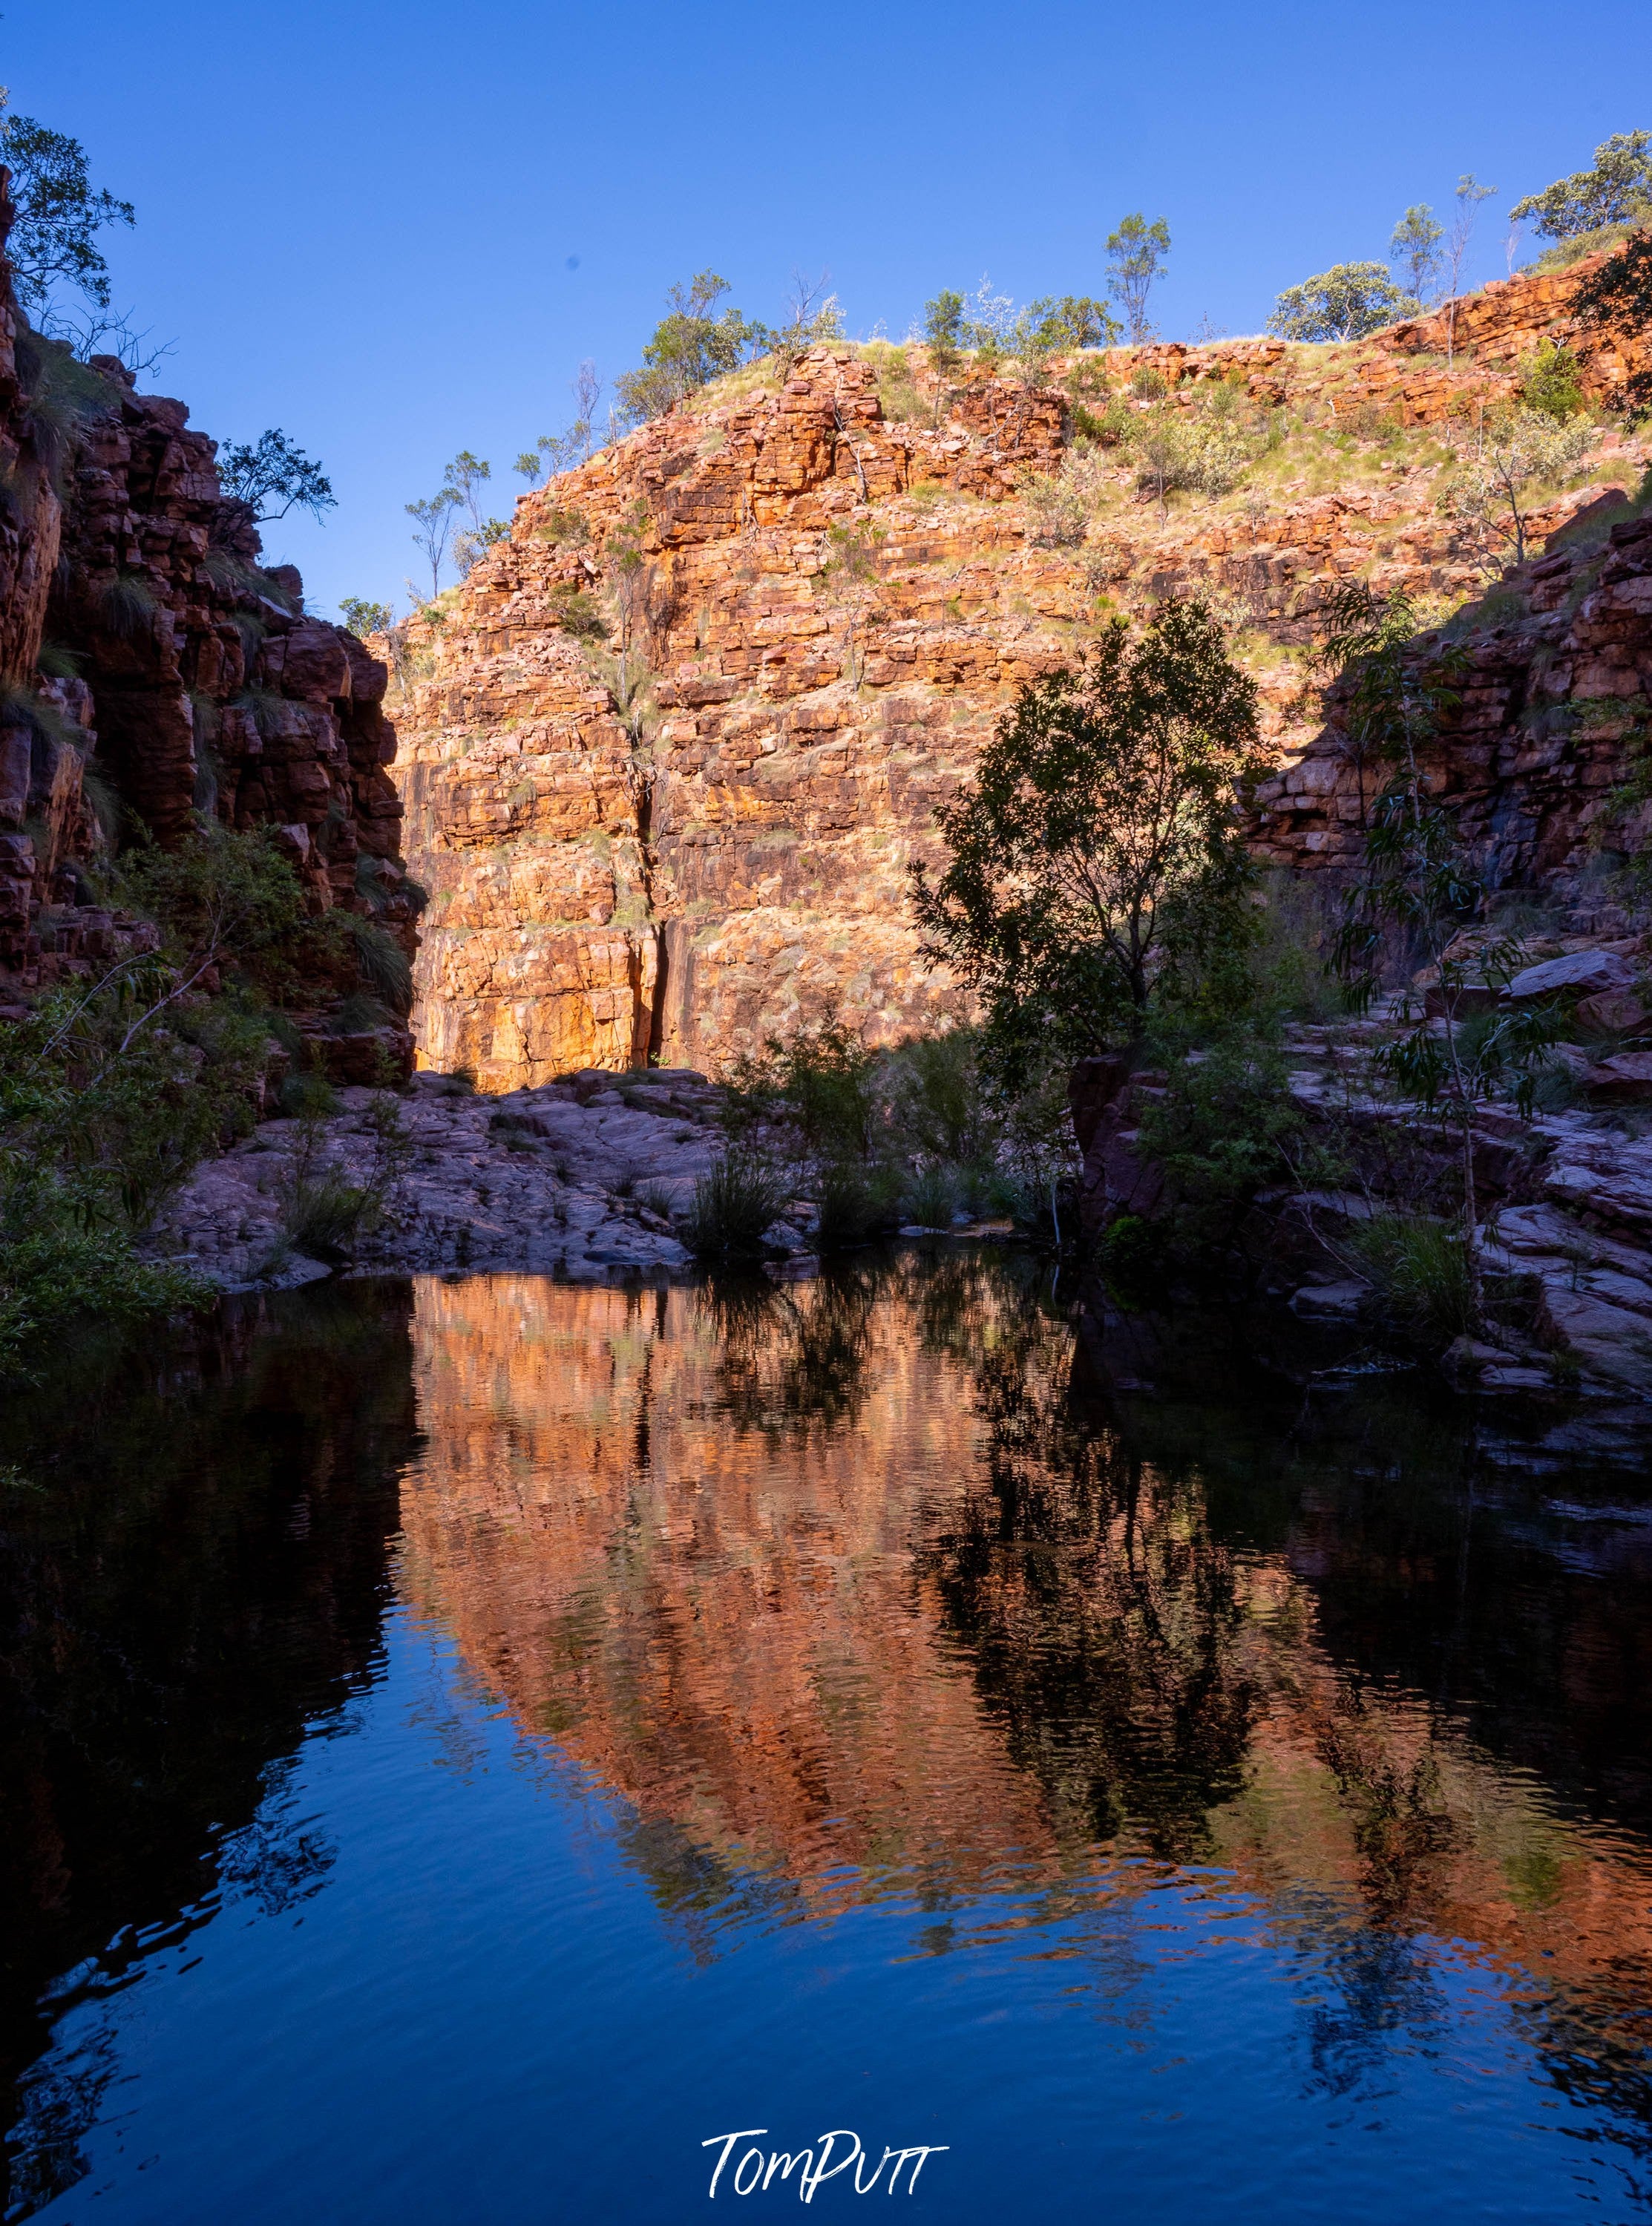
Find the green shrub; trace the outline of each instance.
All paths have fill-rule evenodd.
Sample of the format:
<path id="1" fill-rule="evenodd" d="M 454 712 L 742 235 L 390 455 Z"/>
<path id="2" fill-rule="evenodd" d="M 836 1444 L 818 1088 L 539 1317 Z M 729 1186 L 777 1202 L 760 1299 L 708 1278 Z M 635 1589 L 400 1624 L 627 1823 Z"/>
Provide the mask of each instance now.
<path id="1" fill-rule="evenodd" d="M 899 1179 L 890 1168 L 839 1161 L 823 1167 L 818 1180 L 818 1218 L 816 1242 L 821 1252 L 832 1252 L 858 1246 L 890 1225 L 894 1217 Z"/>
<path id="2" fill-rule="evenodd" d="M 1535 353 L 1522 360 L 1519 398 L 1528 409 L 1562 421 L 1576 415 L 1584 408 L 1585 398 L 1580 378 L 1580 366 L 1575 355 L 1564 345 L 1549 340 L 1541 342 Z"/>
<path id="3" fill-rule="evenodd" d="M 131 571 L 121 571 L 102 588 L 98 598 L 100 620 L 105 630 L 118 639 L 132 639 L 151 633 L 160 607 L 153 593 L 141 576 Z"/>
<path id="4" fill-rule="evenodd" d="M 586 592 L 569 588 L 557 591 L 551 601 L 551 621 L 557 628 L 581 639 L 605 642 L 608 639 L 608 626 L 596 601 Z"/>
<path id="5" fill-rule="evenodd" d="M 1204 1051 L 1166 1061 L 1167 1084 L 1161 1097 L 1144 1110 L 1140 1126 L 1140 1148 L 1163 1168 L 1171 1193 L 1166 1233 L 1180 1250 L 1199 1252 L 1228 1242 L 1245 1207 L 1258 1190 L 1290 1174 L 1287 1146 L 1302 1123 L 1289 1093 L 1284 1064 L 1273 1043 L 1242 1023 L 1217 1037 Z"/>
<path id="6" fill-rule="evenodd" d="M 411 1008 L 414 996 L 410 963 L 401 945 L 387 929 L 361 914 L 339 909 L 330 915 L 353 949 L 361 977 L 367 989 L 397 1014 L 404 1016 Z"/>
<path id="7" fill-rule="evenodd" d="M 1362 1262 L 1369 1273 L 1385 1313 L 1395 1326 L 1420 1342 L 1440 1348 L 1477 1327 L 1472 1277 L 1459 1231 L 1440 1221 L 1422 1216 L 1395 1213 L 1375 1216 L 1353 1233 L 1352 1244 Z"/>
<path id="8" fill-rule="evenodd" d="M 279 1111 L 287 1117 L 314 1121 L 334 1115 L 341 1109 L 336 1091 L 324 1075 L 311 1072 L 299 1072 L 285 1077 L 276 1095 Z"/>
<path id="9" fill-rule="evenodd" d="M 931 1157 L 959 1165 L 989 1161 L 994 1154 L 1001 1124 L 981 1066 L 979 1030 L 958 1027 L 936 1036 L 913 1040 L 882 1055 L 878 1079 L 892 1140 L 911 1157 Z"/>
<path id="10" fill-rule="evenodd" d="M 1160 1288 L 1166 1266 L 1165 1233 L 1153 1223 L 1128 1212 L 1116 1218 L 1102 1234 L 1095 1250 L 1097 1264 L 1103 1277 L 1119 1296 L 1135 1305 L 1147 1302 Z"/>
<path id="11" fill-rule="evenodd" d="M 753 1154 L 729 1149 L 696 1182 L 683 1235 L 691 1251 L 706 1259 L 751 1258 L 762 1253 L 764 1235 L 785 1202 L 789 1187 L 774 1168 Z"/>
<path id="12" fill-rule="evenodd" d="M 835 1161 L 865 1157 L 869 1149 L 875 1102 L 875 1054 L 867 1051 L 856 1034 L 840 1023 L 824 1023 L 816 1028 L 801 1030 L 789 1040 L 770 1036 L 761 1058 L 745 1057 L 736 1062 L 731 1078 L 736 1123 L 785 1112 L 792 1119 L 810 1149 Z"/>
<path id="13" fill-rule="evenodd" d="M 58 643 L 43 640 L 36 658 L 36 670 L 46 678 L 73 678 L 80 676 L 86 661 L 83 653 L 74 652 Z"/>
<path id="14" fill-rule="evenodd" d="M 368 1215 L 372 1202 L 369 1192 L 328 1173 L 295 1184 L 283 1205 L 283 1229 L 295 1249 L 314 1258 L 330 1261 L 346 1257 Z"/>
<path id="15" fill-rule="evenodd" d="M 958 1207 L 959 1181 L 954 1169 L 932 1161 L 919 1170 L 905 1186 L 903 1203 L 910 1220 L 924 1227 L 943 1230 L 950 1229 Z"/>

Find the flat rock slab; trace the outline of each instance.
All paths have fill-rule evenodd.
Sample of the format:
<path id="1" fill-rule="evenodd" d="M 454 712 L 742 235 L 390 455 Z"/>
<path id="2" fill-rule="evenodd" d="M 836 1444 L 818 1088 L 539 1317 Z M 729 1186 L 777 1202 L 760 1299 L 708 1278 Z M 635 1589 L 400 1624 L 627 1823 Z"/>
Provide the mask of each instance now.
<path id="1" fill-rule="evenodd" d="M 1525 1000 L 1572 989 L 1592 992 L 1630 989 L 1638 978 L 1636 968 L 1620 955 L 1597 948 L 1576 952 L 1541 962 L 1517 973 L 1508 983 L 1505 994 L 1511 1000 Z"/>
<path id="2" fill-rule="evenodd" d="M 351 1245 L 353 1270 L 416 1271 L 521 1268 L 596 1281 L 620 1274 L 678 1274 L 692 1263 L 670 1222 L 720 1150 L 719 1094 L 697 1076 L 663 1076 L 643 1085 L 615 1087 L 613 1075 L 494 1097 L 481 1096 L 440 1077 L 423 1077 L 390 1100 L 398 1112 L 401 1162 L 374 1222 Z M 378 1093 L 353 1087 L 340 1092 L 340 1110 L 308 1132 L 295 1119 L 268 1120 L 226 1154 L 198 1167 L 156 1220 L 145 1250 L 177 1262 L 226 1290 L 281 1288 L 329 1272 L 327 1264 L 308 1257 L 289 1228 L 302 1154 L 310 1152 L 309 1180 L 369 1187 L 383 1159 L 372 1117 Z"/>

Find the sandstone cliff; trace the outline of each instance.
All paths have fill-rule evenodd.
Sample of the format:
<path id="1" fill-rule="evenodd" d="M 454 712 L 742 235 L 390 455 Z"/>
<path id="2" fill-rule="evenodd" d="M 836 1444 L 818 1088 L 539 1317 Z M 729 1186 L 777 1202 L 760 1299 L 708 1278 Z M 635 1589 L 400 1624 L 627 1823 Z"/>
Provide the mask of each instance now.
<path id="1" fill-rule="evenodd" d="M 740 373 L 519 502 L 511 537 L 401 633 L 398 713 L 410 862 L 434 894 L 418 968 L 422 1056 L 503 1091 L 584 1065 L 718 1064 L 792 1022 L 842 1012 L 876 1043 L 934 1020 L 951 993 L 920 961 L 905 902 L 907 866 L 931 849 L 933 808 L 955 791 L 1019 683 L 1075 655 L 1100 620 L 1179 589 L 1205 593 L 1234 624 L 1282 755 L 1303 747 L 1301 652 L 1327 589 L 1353 576 L 1405 588 L 1442 614 L 1475 595 L 1496 568 L 1484 539 L 1438 506 L 1442 475 L 1457 460 L 1440 436 L 1515 391 L 1521 361 L 1544 335 L 1567 335 L 1572 275 L 1516 279 L 1458 305 L 1451 361 L 1443 318 L 1414 321 L 1345 349 L 1255 340 L 1112 351 L 1065 367 L 1066 392 L 965 366 L 944 378 L 919 351 L 816 348 L 782 378 L 773 364 Z M 1239 410 L 1258 454 L 1241 485 L 1220 499 L 1170 505 L 1143 497 L 1127 448 L 1102 445 L 1084 454 L 1077 525 L 1071 399 L 1085 378 L 1131 410 L 1161 381 L 1177 413 Z M 1642 455 L 1609 433 L 1578 487 L 1540 518 L 1552 530 L 1605 485 L 1634 486 Z M 1584 352 L 1585 386 L 1604 398 L 1634 367 L 1633 350 Z"/>
<path id="2" fill-rule="evenodd" d="M 95 964 L 135 932 L 96 900 L 85 871 L 107 842 L 102 819 L 129 811 L 162 843 L 175 843 L 203 811 L 239 828 L 270 824 L 298 873 L 313 913 L 337 906 L 373 913 L 412 950 L 416 900 L 399 859 L 400 802 L 386 773 L 396 737 L 384 710 L 386 669 L 349 634 L 304 612 L 302 581 L 292 568 L 261 569 L 259 537 L 246 506 L 222 494 L 212 439 L 189 429 L 183 403 L 140 393 L 115 358 L 80 365 L 23 325 L 0 260 L 0 989 L 12 998 Z M 0 242 L 11 219 L 0 171 Z"/>
<path id="3" fill-rule="evenodd" d="M 1615 871 L 1625 854 L 1642 852 L 1652 826 L 1652 804 L 1628 802 L 1624 776 L 1652 737 L 1647 707 L 1652 694 L 1652 518 L 1612 517 L 1603 501 L 1601 520 L 1583 518 L 1549 554 L 1508 572 L 1460 644 L 1466 663 L 1459 698 L 1429 767 L 1435 791 L 1454 805 L 1465 837 L 1483 854 L 1493 887 L 1543 887 L 1570 903 L 1579 927 L 1614 931 L 1629 925 L 1615 898 Z M 1259 849 L 1271 861 L 1303 871 L 1348 870 L 1360 859 L 1372 783 L 1334 709 L 1323 731 L 1260 792 Z M 1438 634 L 1421 638 L 1420 655 L 1440 646 Z"/>

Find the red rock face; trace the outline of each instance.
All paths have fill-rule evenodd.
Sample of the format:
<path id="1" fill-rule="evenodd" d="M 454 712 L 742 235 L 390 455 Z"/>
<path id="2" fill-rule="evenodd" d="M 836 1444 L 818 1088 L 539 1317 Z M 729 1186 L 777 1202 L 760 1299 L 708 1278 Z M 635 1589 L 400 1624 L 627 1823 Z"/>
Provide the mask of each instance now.
<path id="1" fill-rule="evenodd" d="M 949 386 L 918 356 L 892 423 L 875 360 L 847 347 L 816 349 L 786 378 L 754 366 L 518 502 L 511 537 L 400 636 L 401 789 L 413 868 L 435 893 L 419 962 L 421 1052 L 433 1065 L 471 1065 L 488 1089 L 539 1083 L 579 1065 L 627 1065 L 648 1055 L 710 1069 L 794 1024 L 841 1014 L 877 1043 L 934 1023 L 956 993 L 922 960 L 907 904 L 908 868 L 935 852 L 934 809 L 956 793 L 1020 683 L 1071 659 L 1104 619 L 1175 592 L 1204 593 L 1234 624 L 1281 754 L 1303 747 L 1301 649 L 1328 590 L 1356 576 L 1451 606 L 1486 585 L 1485 550 L 1437 506 L 1438 471 L 1415 447 L 1393 467 L 1341 449 L 1342 425 L 1439 426 L 1513 393 L 1520 360 L 1545 333 L 1567 333 L 1570 277 L 1515 281 L 1459 306 L 1452 364 L 1436 318 L 1344 348 L 1299 348 L 1270 340 L 1112 352 L 1096 360 L 1112 387 L 1157 370 L 1176 410 L 1195 410 L 1217 379 L 1313 427 L 1321 450 L 1299 474 L 1257 480 L 1261 492 L 1167 509 L 1137 496 L 1122 450 L 1097 449 L 1086 467 L 1107 483 L 1081 545 L 1057 545 L 1026 486 L 1060 469 L 1071 426 L 1064 396 L 968 368 Z M 1585 385 L 1604 393 L 1632 367 L 1624 352 L 1604 347 L 1585 359 Z M 600 611 L 609 632 L 606 651 L 581 635 Z M 1586 497 L 1579 493 L 1539 520 L 1551 529 Z M 1623 450 L 1623 483 L 1639 477 L 1639 451 Z"/>
<path id="2" fill-rule="evenodd" d="M 189 429 L 182 402 L 141 394 L 114 358 L 93 360 L 105 399 L 79 423 L 62 454 L 38 431 L 30 394 L 39 385 L 41 345 L 22 325 L 0 256 L 0 465 L 15 499 L 0 511 L 0 681 L 47 705 L 44 722 L 14 698 L 0 701 L 0 963 L 10 992 L 27 991 L 97 960 L 114 928 L 108 913 L 78 900 L 74 868 L 101 841 L 81 789 L 83 771 L 93 765 L 162 843 L 179 841 L 203 811 L 239 828 L 273 824 L 316 913 L 338 905 L 365 911 L 358 861 L 369 858 L 389 900 L 378 914 L 412 951 L 414 913 L 398 855 L 402 805 L 387 773 L 396 737 L 383 709 L 386 669 L 350 635 L 302 613 L 302 583 L 292 568 L 261 570 L 259 537 L 245 508 L 222 496 L 212 439 Z M 36 666 L 43 639 L 73 653 L 80 678 L 42 682 Z M 11 219 L 0 171 L 0 243 Z"/>
<path id="3" fill-rule="evenodd" d="M 1564 547 L 1507 575 L 1509 620 L 1468 637 L 1460 704 L 1428 758 L 1434 792 L 1455 806 L 1460 828 L 1484 858 L 1493 887 L 1546 885 L 1585 906 L 1588 927 L 1616 925 L 1609 894 L 1598 887 L 1604 852 L 1640 852 L 1652 827 L 1652 811 L 1644 805 L 1625 814 L 1618 793 L 1648 737 L 1646 703 L 1652 694 L 1652 518 L 1612 525 L 1604 541 Z M 1361 857 L 1367 808 L 1380 776 L 1350 757 L 1346 733 L 1336 718 L 1259 793 L 1258 847 L 1269 861 L 1300 870 L 1346 873 Z"/>

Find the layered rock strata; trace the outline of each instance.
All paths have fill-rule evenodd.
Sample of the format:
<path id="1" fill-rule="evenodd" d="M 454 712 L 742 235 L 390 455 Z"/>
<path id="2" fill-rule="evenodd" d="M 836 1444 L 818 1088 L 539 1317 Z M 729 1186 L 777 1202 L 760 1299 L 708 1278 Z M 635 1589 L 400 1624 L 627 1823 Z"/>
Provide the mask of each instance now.
<path id="1" fill-rule="evenodd" d="M 1566 898 L 1586 925 L 1611 926 L 1623 919 L 1613 884 L 1625 856 L 1642 852 L 1652 822 L 1652 801 L 1635 801 L 1627 783 L 1652 736 L 1652 518 L 1628 517 L 1590 532 L 1584 519 L 1554 552 L 1509 571 L 1489 600 L 1485 620 L 1457 645 L 1463 661 L 1457 702 L 1425 757 L 1431 791 L 1452 807 L 1464 839 L 1481 858 L 1491 887 L 1544 887 Z M 1362 857 L 1370 805 L 1385 770 L 1363 762 L 1335 712 L 1325 728 L 1259 792 L 1258 848 L 1265 858 L 1299 871 L 1346 874 Z M 1422 637 L 1417 652 L 1424 661 L 1446 646 L 1438 633 Z"/>
<path id="2" fill-rule="evenodd" d="M 950 1009 L 953 993 L 922 960 L 905 900 L 908 866 L 933 852 L 933 810 L 956 791 L 1019 684 L 1078 654 L 1099 622 L 1176 590 L 1204 592 L 1234 621 L 1280 751 L 1303 747 L 1301 650 L 1328 590 L 1355 576 L 1450 606 L 1485 584 L 1485 541 L 1436 505 L 1443 452 L 1417 441 L 1385 454 L 1384 429 L 1445 429 L 1514 392 L 1521 359 L 1542 336 L 1567 335 L 1573 276 L 1515 280 L 1459 305 L 1450 362 L 1438 318 L 1338 350 L 1255 340 L 1108 353 L 1083 367 L 1126 409 L 1151 406 L 1156 384 L 1185 412 L 1215 395 L 1312 427 L 1324 453 L 1220 500 L 1169 507 L 1140 497 L 1126 450 L 1092 450 L 1089 524 L 1053 520 L 1045 495 L 1064 474 L 1075 417 L 1068 396 L 969 367 L 944 376 L 923 357 L 821 347 L 779 376 L 743 372 L 519 502 L 511 535 L 399 637 L 402 792 L 414 868 L 435 892 L 419 964 L 421 1055 L 434 1066 L 470 1066 L 487 1090 L 533 1084 L 586 1062 L 621 1068 L 655 1057 L 715 1067 L 790 1024 L 841 1014 L 882 1043 Z M 1585 386 L 1606 398 L 1639 359 L 1630 347 L 1585 350 Z M 1641 452 L 1606 434 L 1596 479 L 1635 484 Z M 1539 525 L 1556 527 L 1598 487 L 1550 507 Z"/>
<path id="3" fill-rule="evenodd" d="M 202 813 L 240 828 L 270 826 L 299 875 L 309 909 L 371 912 L 412 951 L 416 903 L 399 856 L 401 803 L 386 772 L 397 744 L 384 708 L 387 671 L 354 637 L 304 612 L 302 580 L 290 566 L 264 569 L 252 512 L 221 492 L 212 439 L 189 429 L 182 402 L 136 392 L 130 375 L 111 356 L 81 366 L 25 327 L 0 264 L 0 463 L 9 492 L 0 511 L 0 986 L 13 998 L 92 967 L 142 933 L 91 899 L 85 870 L 107 840 L 91 792 L 100 789 L 102 817 L 126 811 L 163 845 L 180 841 Z M 77 677 L 41 677 L 43 645 Z M 0 241 L 11 213 L 0 186 Z"/>

